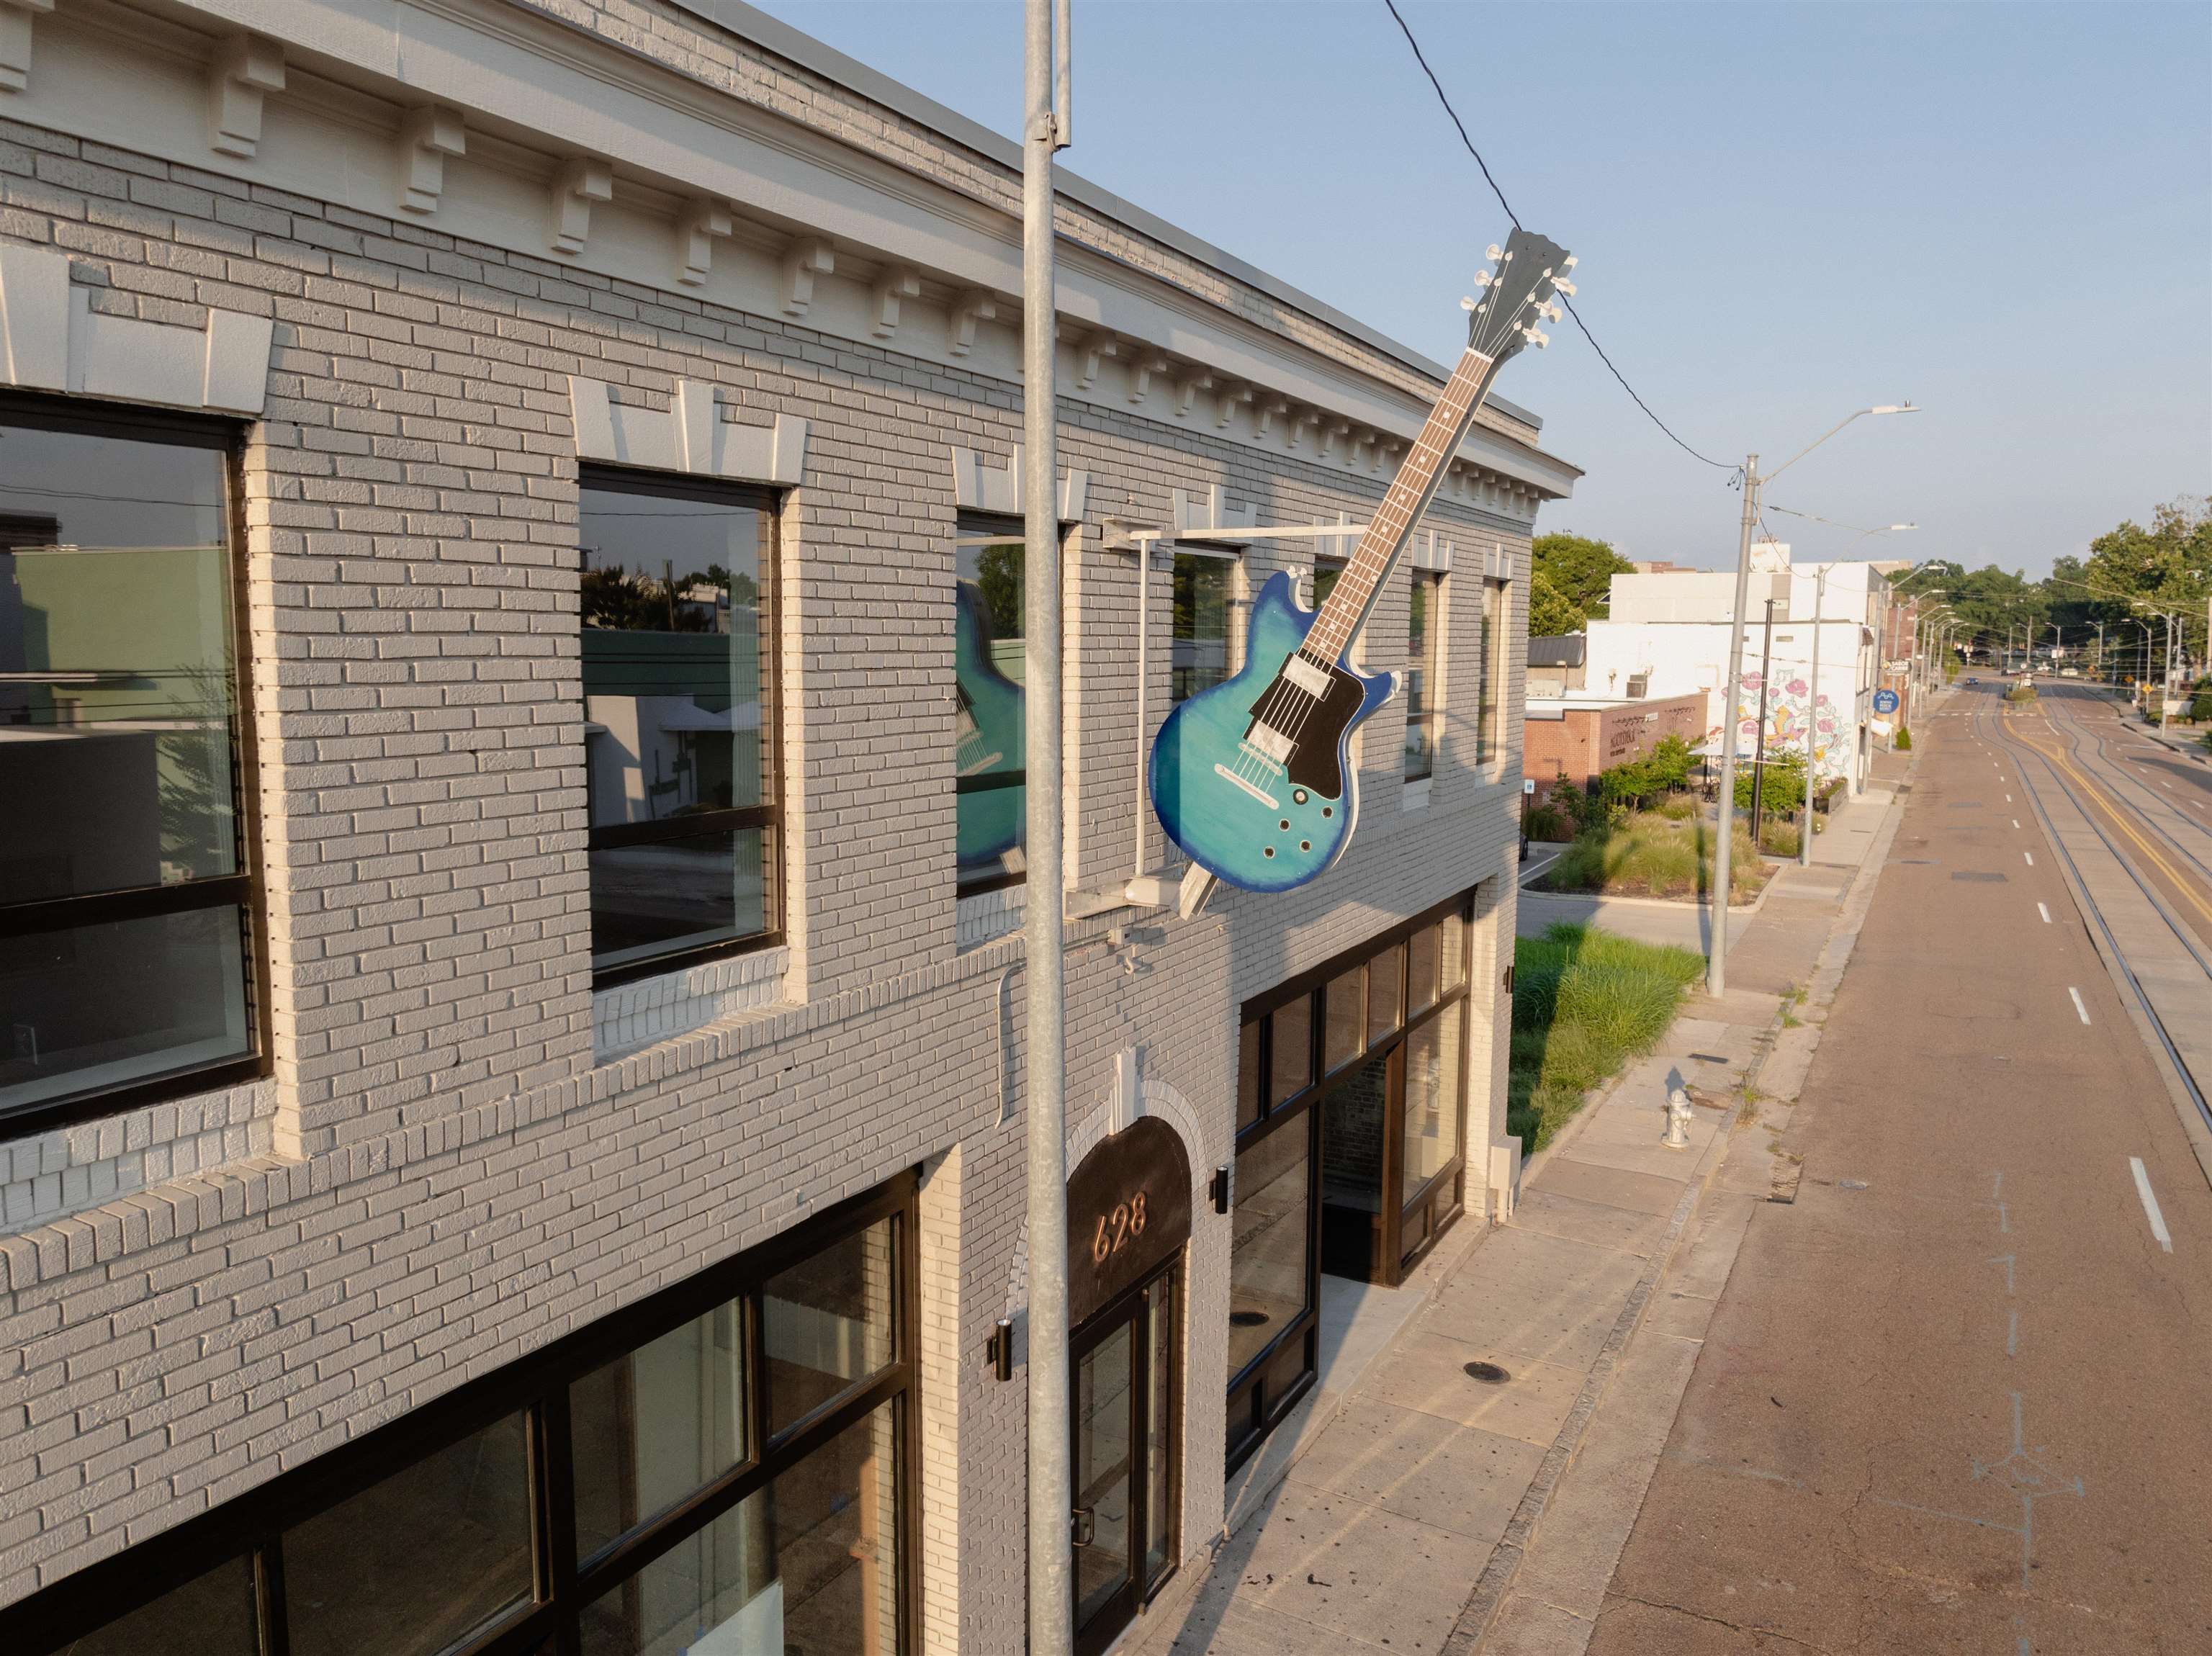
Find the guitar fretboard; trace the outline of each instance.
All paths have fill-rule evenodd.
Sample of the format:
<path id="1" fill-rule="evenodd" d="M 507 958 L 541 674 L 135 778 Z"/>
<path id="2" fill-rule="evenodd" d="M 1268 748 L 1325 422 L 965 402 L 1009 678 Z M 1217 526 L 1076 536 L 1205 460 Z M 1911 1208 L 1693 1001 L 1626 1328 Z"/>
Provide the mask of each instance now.
<path id="1" fill-rule="evenodd" d="M 1359 544 L 1317 616 L 1302 652 L 1322 664 L 1333 666 L 1341 659 L 1367 618 L 1376 597 L 1419 517 L 1425 512 L 1436 492 L 1444 464 L 1463 439 L 1498 367 L 1496 360 L 1470 348 L 1462 358 L 1360 540 Z"/>

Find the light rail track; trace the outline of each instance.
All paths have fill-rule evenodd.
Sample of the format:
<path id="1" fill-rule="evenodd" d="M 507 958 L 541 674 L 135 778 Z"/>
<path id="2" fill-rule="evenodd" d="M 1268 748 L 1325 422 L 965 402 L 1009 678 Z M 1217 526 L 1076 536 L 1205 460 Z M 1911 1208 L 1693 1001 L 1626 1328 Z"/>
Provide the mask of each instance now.
<path id="1" fill-rule="evenodd" d="M 2095 901 L 2091 883 L 2051 817 L 2036 781 L 2031 780 L 2029 760 L 2042 772 L 2042 782 L 2063 796 L 2204 976 L 2207 991 L 2212 993 L 2212 954 L 2108 831 L 2082 788 L 2068 780 L 2062 761 L 2007 727 L 2009 720 L 1996 710 L 1984 707 L 1973 713 L 1971 727 L 1978 737 L 2012 754 L 2031 807 L 2085 914 L 2101 939 L 2106 956 L 2115 963 L 2136 1007 L 2139 1010 L 2203 1125 L 2212 1131 L 2212 1074 L 2197 1075 L 2111 924 Z M 2168 868 L 2165 872 L 2187 893 L 2187 877 Z M 2192 901 L 2203 905 L 2203 895 L 2191 893 Z"/>

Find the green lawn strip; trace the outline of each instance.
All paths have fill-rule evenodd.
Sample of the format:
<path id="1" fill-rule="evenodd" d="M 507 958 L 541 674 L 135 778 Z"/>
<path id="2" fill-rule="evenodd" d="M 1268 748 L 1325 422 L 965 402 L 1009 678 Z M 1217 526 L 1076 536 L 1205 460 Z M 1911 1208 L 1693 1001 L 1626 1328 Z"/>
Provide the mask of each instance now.
<path id="1" fill-rule="evenodd" d="M 1508 1130 L 1522 1138 L 1524 1155 L 1532 1155 L 1551 1141 L 1591 1089 L 1620 1072 L 1628 1060 L 1650 1051 L 1668 1028 L 1689 988 L 1704 976 L 1705 961 L 1692 950 L 1638 943 L 1595 928 L 1563 922 L 1551 926 L 1541 938 L 1516 938 L 1509 1071 Z"/>

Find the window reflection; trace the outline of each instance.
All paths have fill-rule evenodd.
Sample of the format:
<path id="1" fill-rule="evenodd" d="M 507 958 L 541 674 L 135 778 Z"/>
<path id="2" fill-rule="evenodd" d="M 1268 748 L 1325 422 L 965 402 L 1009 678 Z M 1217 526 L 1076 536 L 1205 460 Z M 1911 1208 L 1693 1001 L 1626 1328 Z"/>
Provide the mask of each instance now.
<path id="1" fill-rule="evenodd" d="M 172 438 L 118 421 L 112 431 L 62 430 L 14 422 L 0 425 L 0 1110 L 232 1063 L 252 1054 L 244 882 L 236 760 L 240 712 L 234 639 L 227 451 L 185 433 Z M 89 895 L 133 893 L 145 912 L 132 920 L 55 927 L 64 913 L 34 907 Z"/>
<path id="2" fill-rule="evenodd" d="M 1367 1037 L 1370 1046 L 1386 1038 L 1402 1021 L 1403 1008 L 1405 947 L 1400 943 L 1376 955 L 1367 968 Z"/>
<path id="3" fill-rule="evenodd" d="M 61 1647 L 56 1656 L 254 1656 L 258 1647 L 253 1576 L 250 1557 L 240 1557 L 226 1562 L 95 1631 Z"/>
<path id="4" fill-rule="evenodd" d="M 1409 1202 L 1457 1156 L 1460 1125 L 1461 1034 L 1464 1005 L 1457 1003 L 1409 1034 L 1406 1047 L 1401 1204 Z"/>
<path id="5" fill-rule="evenodd" d="M 897 1448 L 893 1404 L 884 1404 L 583 1611 L 581 1647 L 586 1656 L 775 1656 L 888 1653 L 899 1648 L 896 1506 Z"/>
<path id="6" fill-rule="evenodd" d="M 741 1301 L 732 1301 L 693 1319 L 574 1383 L 570 1393 L 578 1554 L 586 1556 L 646 1519 L 664 1512 L 746 1459 L 747 1383 L 744 1372 Z"/>
<path id="7" fill-rule="evenodd" d="M 1024 633 L 1024 544 L 1018 534 L 997 539 L 973 525 L 963 525 L 957 556 L 955 657 L 957 709 L 956 834 L 958 881 L 963 889 L 1022 873 L 1025 817 Z"/>
<path id="8" fill-rule="evenodd" d="M 1306 1308 L 1310 1273 L 1309 1224 L 1309 1119 L 1301 1116 L 1239 1153 L 1235 1172 L 1228 1371 L 1232 1376 L 1241 1371 Z"/>
<path id="9" fill-rule="evenodd" d="M 293 1656 L 433 1656 L 529 1599 L 532 1591 L 531 1483 L 523 1416 L 514 1414 L 406 1467 L 363 1492 L 288 1531 L 283 1542 L 286 1604 Z"/>
<path id="10" fill-rule="evenodd" d="M 1271 1091 L 1273 1102 L 1279 1104 L 1311 1083 L 1311 996 L 1302 996 L 1278 1009 L 1272 1016 Z"/>
<path id="11" fill-rule="evenodd" d="M 1325 1025 L 1324 1052 L 1326 1068 L 1333 1072 L 1358 1056 L 1364 1049 L 1365 1011 L 1364 968 L 1356 965 L 1330 982 L 1324 992 Z"/>
<path id="12" fill-rule="evenodd" d="M 763 1348 L 768 1370 L 769 1431 L 780 1433 L 890 1362 L 894 1349 L 894 1222 L 886 1218 L 825 1248 L 801 1264 L 769 1278 L 763 1289 Z"/>
<path id="13" fill-rule="evenodd" d="M 1434 699 L 1438 687 L 1437 661 L 1443 614 L 1442 606 L 1443 577 L 1431 571 L 1414 571 L 1411 580 L 1407 666 L 1405 676 L 1405 725 L 1403 778 L 1409 782 L 1429 778 L 1433 773 L 1437 713 Z"/>
<path id="14" fill-rule="evenodd" d="M 759 813 L 769 802 L 770 734 L 763 656 L 767 634 L 762 567 L 769 519 L 759 507 L 706 494 L 680 498 L 647 488 L 587 484 L 580 492 L 582 653 L 594 963 L 600 970 L 760 934 L 772 927 L 767 834 Z"/>
<path id="15" fill-rule="evenodd" d="M 1231 591 L 1234 561 L 1198 554 L 1177 553 L 1174 558 L 1170 688 L 1171 705 L 1224 682 L 1229 676 Z"/>

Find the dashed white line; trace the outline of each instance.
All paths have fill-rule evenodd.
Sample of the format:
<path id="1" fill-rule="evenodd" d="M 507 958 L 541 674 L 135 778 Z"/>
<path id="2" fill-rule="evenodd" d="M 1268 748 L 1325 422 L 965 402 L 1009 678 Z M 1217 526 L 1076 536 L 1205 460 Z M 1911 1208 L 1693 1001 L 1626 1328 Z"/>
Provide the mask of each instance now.
<path id="1" fill-rule="evenodd" d="M 2091 1020 L 2077 988 L 2069 986 L 2069 992 L 2081 1023 L 2087 1025 L 2090 1023 Z"/>
<path id="2" fill-rule="evenodd" d="M 2146 1168 L 2141 1157 L 2130 1157 L 2134 1180 L 2153 1235 L 2166 1253 L 2172 1253 L 2172 1241 L 2156 1198 L 2151 1189 Z"/>
<path id="3" fill-rule="evenodd" d="M 2039 901 L 2036 904 L 2044 924 L 2052 924 L 2052 919 L 2045 903 Z"/>
<path id="4" fill-rule="evenodd" d="M 2013 828 L 2017 830 L 2021 826 L 2016 819 L 2011 819 Z"/>
<path id="5" fill-rule="evenodd" d="M 2033 861 L 2032 852 L 2024 852 L 2023 855 L 2027 865 L 2033 868 Z"/>

